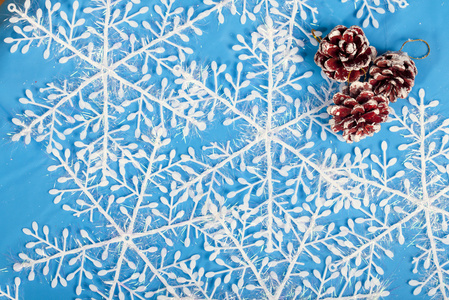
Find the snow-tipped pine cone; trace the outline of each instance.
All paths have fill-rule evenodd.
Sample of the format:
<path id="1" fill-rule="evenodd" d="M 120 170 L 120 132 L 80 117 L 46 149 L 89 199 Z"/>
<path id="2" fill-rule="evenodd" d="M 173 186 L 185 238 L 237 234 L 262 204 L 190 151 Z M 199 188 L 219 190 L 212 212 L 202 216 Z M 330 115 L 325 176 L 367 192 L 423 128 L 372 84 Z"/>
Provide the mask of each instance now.
<path id="1" fill-rule="evenodd" d="M 412 60 L 406 53 L 400 52 L 388 52 L 376 58 L 369 72 L 371 77 L 369 81 L 373 86 L 375 93 L 384 95 L 388 98 L 390 102 L 395 102 L 399 98 L 406 98 L 414 85 L 415 77 L 417 74 L 417 69 L 414 62 Z"/>
<path id="2" fill-rule="evenodd" d="M 357 142 L 369 135 L 370 136 L 379 131 L 381 127 L 381 123 L 386 121 L 389 113 L 388 99 L 382 95 L 377 95 L 373 92 L 372 85 L 367 82 L 356 82 L 347 87 L 343 88 L 343 91 L 335 94 L 333 98 L 334 105 L 328 107 L 327 112 L 333 117 L 330 121 L 331 129 L 335 132 L 343 131 L 343 137 L 348 143 Z"/>
<path id="3" fill-rule="evenodd" d="M 316 64 L 321 67 L 328 77 L 339 82 L 353 82 L 357 80 L 368 71 L 369 65 L 378 53 L 374 47 L 369 45 L 369 42 L 361 28 L 357 26 L 351 26 L 349 29 L 342 25 L 338 25 L 324 38 L 320 42 L 319 48 L 314 58 Z"/>

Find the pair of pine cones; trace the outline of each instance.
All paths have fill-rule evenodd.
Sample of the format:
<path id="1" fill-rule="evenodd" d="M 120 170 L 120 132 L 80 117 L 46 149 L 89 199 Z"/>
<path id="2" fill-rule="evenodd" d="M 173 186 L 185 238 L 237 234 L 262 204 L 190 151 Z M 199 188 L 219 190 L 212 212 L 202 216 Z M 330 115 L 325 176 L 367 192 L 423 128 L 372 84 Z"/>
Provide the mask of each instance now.
<path id="1" fill-rule="evenodd" d="M 414 63 L 405 52 L 389 52 L 377 57 L 377 51 L 369 42 L 361 28 L 357 26 L 346 27 L 339 24 L 324 38 L 320 42 L 319 48 L 314 58 L 317 65 L 321 67 L 328 77 L 339 82 L 346 82 L 350 83 L 342 91 L 334 95 L 333 99 L 334 105 L 329 106 L 327 112 L 334 118 L 330 120 L 331 129 L 335 132 L 343 131 L 343 138 L 349 143 L 358 141 L 379 131 L 382 123 L 386 121 L 389 113 L 389 102 L 394 102 L 399 98 L 406 98 L 413 87 L 417 69 Z M 367 75 L 371 78 L 366 82 L 359 82 L 360 77 Z"/>

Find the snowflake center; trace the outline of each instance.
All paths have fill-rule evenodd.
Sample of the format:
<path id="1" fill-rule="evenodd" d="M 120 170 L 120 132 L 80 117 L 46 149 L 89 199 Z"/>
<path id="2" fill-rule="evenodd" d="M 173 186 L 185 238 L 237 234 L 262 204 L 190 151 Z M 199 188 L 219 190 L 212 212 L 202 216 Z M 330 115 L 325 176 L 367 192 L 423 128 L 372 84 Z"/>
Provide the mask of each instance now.
<path id="1" fill-rule="evenodd" d="M 128 243 L 132 241 L 131 237 L 127 234 L 123 236 L 123 241 L 126 243 Z"/>

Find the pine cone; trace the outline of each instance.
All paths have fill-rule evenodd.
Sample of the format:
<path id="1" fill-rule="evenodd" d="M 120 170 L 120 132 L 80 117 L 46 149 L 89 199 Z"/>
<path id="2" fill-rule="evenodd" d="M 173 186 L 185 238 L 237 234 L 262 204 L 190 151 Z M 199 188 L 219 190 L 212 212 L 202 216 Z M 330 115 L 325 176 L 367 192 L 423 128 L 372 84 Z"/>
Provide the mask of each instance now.
<path id="1" fill-rule="evenodd" d="M 333 98 L 335 104 L 328 107 L 327 112 L 334 117 L 330 121 L 331 128 L 334 132 L 343 131 L 343 137 L 348 143 L 357 142 L 367 136 L 371 136 L 380 130 L 380 123 L 385 122 L 389 112 L 388 99 L 384 96 L 375 94 L 370 83 L 355 82 L 348 87 L 345 87 L 342 92 L 336 93 Z"/>
<path id="2" fill-rule="evenodd" d="M 369 42 L 361 28 L 357 26 L 352 26 L 348 28 L 339 24 L 324 38 L 320 41 L 319 49 L 315 55 L 314 59 L 316 64 L 321 67 L 328 77 L 339 82 L 353 82 L 357 80 L 368 71 L 369 64 L 377 56 L 377 51 L 373 46 L 369 46 Z"/>
<path id="3" fill-rule="evenodd" d="M 414 85 L 415 77 L 417 74 L 417 69 L 414 63 L 406 53 L 400 52 L 388 52 L 378 57 L 374 61 L 374 63 L 369 72 L 371 76 L 369 82 L 373 85 L 375 93 L 385 95 L 391 102 L 395 102 L 399 98 L 406 98 Z"/>

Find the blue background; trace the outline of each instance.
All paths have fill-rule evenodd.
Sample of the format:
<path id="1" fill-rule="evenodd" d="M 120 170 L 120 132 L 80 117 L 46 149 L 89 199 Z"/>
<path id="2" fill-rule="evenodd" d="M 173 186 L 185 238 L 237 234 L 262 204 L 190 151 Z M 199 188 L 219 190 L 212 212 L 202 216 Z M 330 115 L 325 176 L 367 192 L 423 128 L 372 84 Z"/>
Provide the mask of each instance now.
<path id="1" fill-rule="evenodd" d="M 55 78 L 70 75 L 71 65 L 60 65 L 54 60 L 43 61 L 41 48 L 32 49 L 25 55 L 19 53 L 9 54 L 10 45 L 0 42 L 0 222 L 0 282 L 2 286 L 13 283 L 13 278 L 21 275 L 12 271 L 12 264 L 18 259 L 17 254 L 23 249 L 27 240 L 21 228 L 30 227 L 32 221 L 50 225 L 52 231 L 59 232 L 64 228 L 70 226 L 82 227 L 78 219 L 61 209 L 61 205 L 54 205 L 48 191 L 53 188 L 56 177 L 47 171 L 47 167 L 52 164 L 52 158 L 45 151 L 42 145 L 34 142 L 26 146 L 23 141 L 15 143 L 10 140 L 15 129 L 10 120 L 16 115 L 23 112 L 23 107 L 17 100 L 24 95 L 25 89 L 40 88 Z M 375 15 L 381 26 L 377 29 L 371 26 L 364 30 L 372 45 L 375 45 L 379 53 L 389 50 L 399 50 L 403 42 L 410 38 L 423 38 L 431 45 L 431 54 L 427 59 L 415 61 L 419 72 L 416 81 L 416 87 L 411 93 L 417 98 L 418 88 L 425 88 L 426 98 L 440 100 L 439 113 L 449 119 L 449 79 L 448 75 L 449 63 L 449 26 L 447 20 L 449 13 L 449 4 L 439 0 L 412 0 L 407 8 L 398 10 L 393 14 Z M 198 44 L 202 45 L 189 59 L 205 64 L 213 60 L 230 65 L 235 65 L 237 55 L 231 48 L 235 41 L 236 34 L 246 34 L 255 29 L 256 25 L 248 21 L 243 27 L 238 21 L 238 17 L 228 15 L 225 24 L 220 25 L 215 21 L 210 22 L 202 37 L 197 37 Z M 388 299 L 411 299 L 412 288 L 407 284 L 412 270 L 411 259 L 417 252 L 415 247 L 406 248 L 393 246 L 391 250 L 396 254 L 393 262 L 384 265 L 386 269 L 385 279 L 390 282 L 389 290 L 392 292 Z M 320 12 L 317 16 L 319 29 L 325 33 L 338 24 L 349 26 L 355 24 L 361 26 L 363 19 L 356 19 L 353 1 L 342 3 L 336 0 L 319 0 L 312 3 L 318 7 Z M 37 276 L 33 283 L 23 279 L 20 292 L 23 299 L 71 299 L 74 295 L 74 281 L 66 289 L 58 285 L 54 290 L 43 276 Z M 306 69 L 312 69 L 315 75 L 310 80 L 311 85 L 318 85 L 320 80 L 318 68 L 314 65 L 312 58 L 317 48 L 307 44 L 305 53 Z M 379 147 L 381 139 L 387 139 L 391 148 L 399 143 L 393 139 L 394 134 L 382 130 L 380 136 L 363 141 L 363 148 Z M 6 8 L 8 2 L 0 7 L 0 41 L 11 35 L 12 27 L 5 19 L 9 14 Z M 415 56 L 425 53 L 426 47 L 418 43 L 408 44 L 404 50 Z M 354 145 L 345 145 L 340 148 L 341 153 L 354 147 Z M 424 299 L 429 298 L 424 293 L 412 299 Z M 216 48 L 216 42 L 226 46 Z M 213 43 L 207 40 L 214 39 Z"/>

